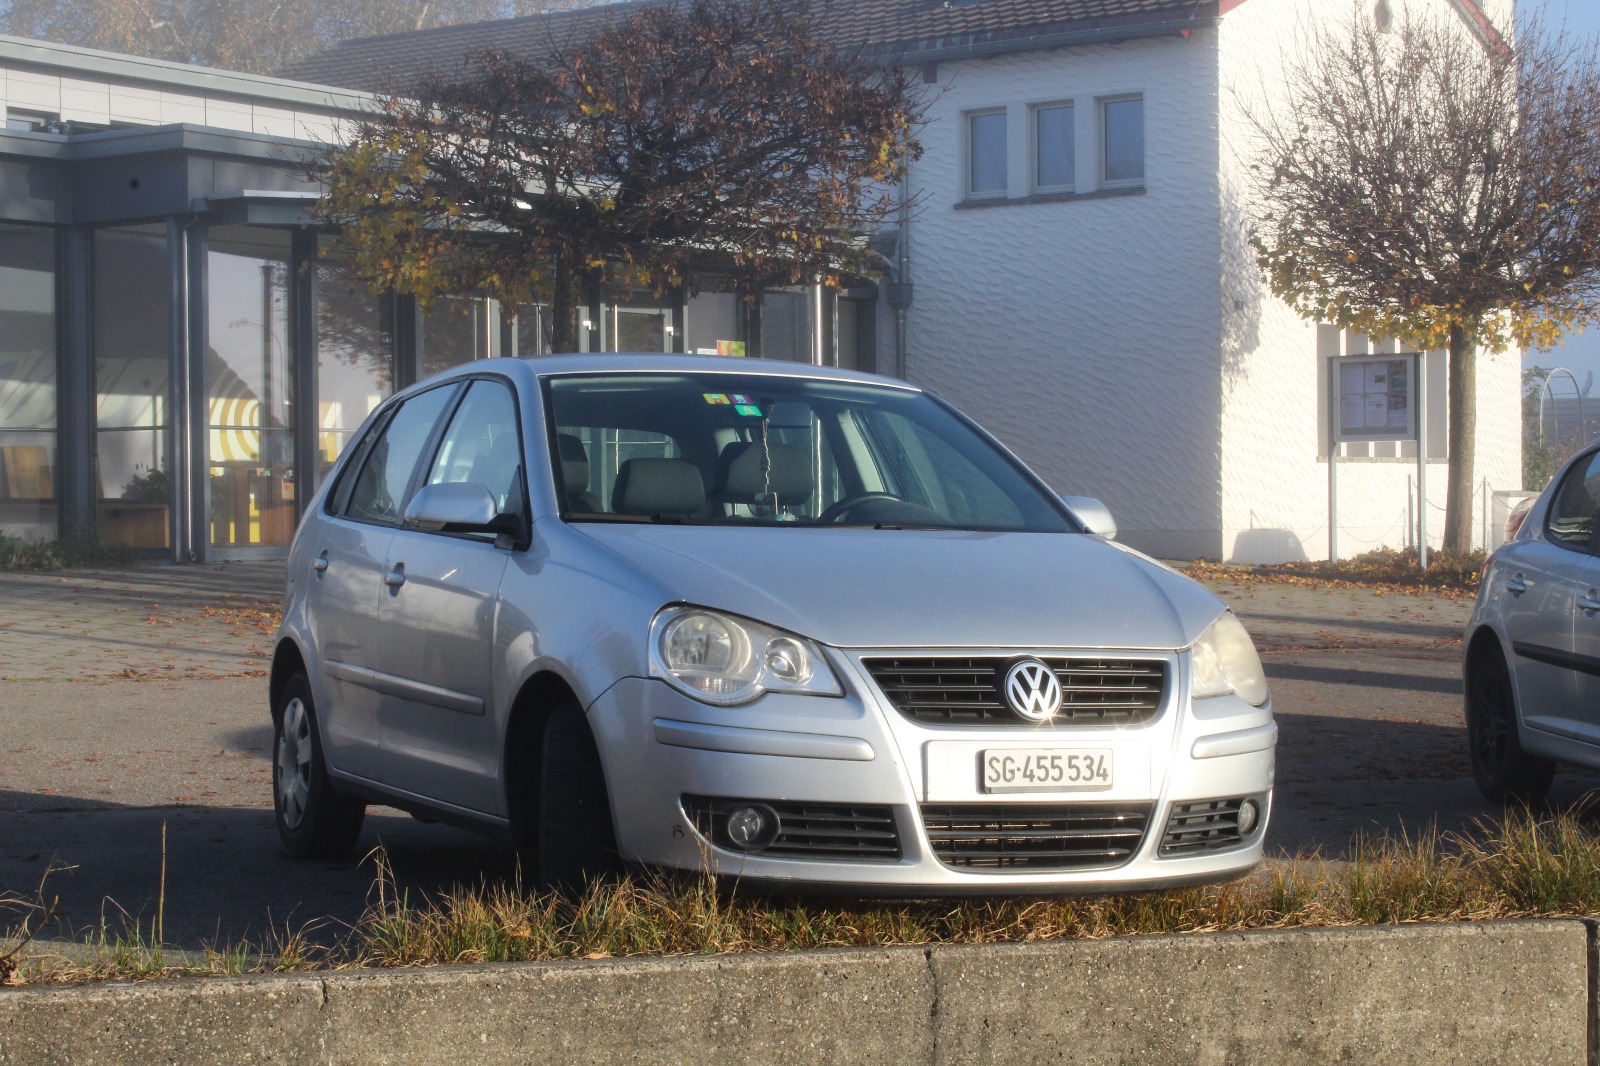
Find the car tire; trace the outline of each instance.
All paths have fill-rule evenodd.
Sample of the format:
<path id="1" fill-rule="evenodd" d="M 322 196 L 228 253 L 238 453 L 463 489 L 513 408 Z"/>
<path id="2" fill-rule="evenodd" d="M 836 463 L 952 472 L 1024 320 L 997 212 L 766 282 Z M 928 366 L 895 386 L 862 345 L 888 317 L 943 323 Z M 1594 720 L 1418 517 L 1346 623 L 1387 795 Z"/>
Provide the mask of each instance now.
<path id="1" fill-rule="evenodd" d="M 1479 789 L 1492 803 L 1534 805 L 1544 801 L 1552 781 L 1555 766 L 1547 760 L 1527 754 L 1520 744 L 1517 713 L 1510 675 L 1502 654 L 1494 647 L 1474 655 L 1469 668 L 1466 687 L 1466 713 L 1470 762 Z"/>
<path id="2" fill-rule="evenodd" d="M 327 776 L 310 684 L 303 671 L 296 671 L 283 686 L 273 709 L 274 740 L 273 781 L 275 816 L 283 847 L 295 859 L 336 859 L 348 856 L 360 835 L 365 813 L 365 801 L 338 791 Z"/>
<path id="3" fill-rule="evenodd" d="M 571 701 L 556 708 L 546 723 L 541 756 L 538 849 L 541 882 L 550 887 L 571 892 L 580 891 L 591 881 L 613 875 L 620 866 L 603 768 L 592 732 L 580 707 Z"/>

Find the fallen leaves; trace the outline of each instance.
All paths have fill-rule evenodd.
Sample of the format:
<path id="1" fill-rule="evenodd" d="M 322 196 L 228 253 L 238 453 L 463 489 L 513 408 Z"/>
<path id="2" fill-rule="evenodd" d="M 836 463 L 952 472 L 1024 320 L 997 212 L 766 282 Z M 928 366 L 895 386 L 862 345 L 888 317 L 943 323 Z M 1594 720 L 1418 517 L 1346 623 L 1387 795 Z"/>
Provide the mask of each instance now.
<path id="1" fill-rule="evenodd" d="M 1221 564 L 1199 559 L 1182 567 L 1183 571 L 1194 579 L 1213 584 L 1272 583 L 1325 591 L 1357 587 L 1410 596 L 1436 596 L 1465 601 L 1475 597 L 1484 556 L 1483 552 L 1458 553 L 1438 552 L 1431 554 L 1428 569 L 1422 570 L 1411 553 L 1385 548 L 1340 561 L 1301 561 L 1261 565 Z"/>

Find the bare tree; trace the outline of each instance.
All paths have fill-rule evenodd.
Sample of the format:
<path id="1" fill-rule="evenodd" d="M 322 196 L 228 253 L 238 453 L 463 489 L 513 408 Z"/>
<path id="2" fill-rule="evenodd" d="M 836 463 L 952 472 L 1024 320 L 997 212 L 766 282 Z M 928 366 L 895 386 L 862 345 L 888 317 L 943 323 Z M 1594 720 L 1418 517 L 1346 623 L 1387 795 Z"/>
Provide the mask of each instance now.
<path id="1" fill-rule="evenodd" d="M 1553 343 L 1566 328 L 1596 318 L 1600 267 L 1600 84 L 1594 47 L 1524 22 L 1516 42 L 1472 33 L 1440 4 L 1435 15 L 1408 15 L 1385 31 L 1364 18 L 1310 31 L 1302 53 L 1287 63 L 1279 102 L 1251 113 L 1265 149 L 1259 184 L 1258 262 L 1272 291 L 1306 318 L 1450 352 L 1448 419 L 1450 447 L 1444 546 L 1455 551 L 1470 548 L 1477 373 L 1480 350 Z"/>
<path id="2" fill-rule="evenodd" d="M 372 283 L 427 298 L 472 290 L 513 302 L 550 301 L 557 349 L 576 348 L 579 292 L 606 272 L 662 293 L 713 272 L 735 276 L 746 288 L 840 278 L 867 269 L 874 255 L 858 234 L 895 208 L 887 193 L 918 149 L 913 134 L 921 109 L 910 77 L 834 49 L 812 33 L 811 0 L 688 0 L 639 8 L 606 21 L 593 36 L 532 59 L 485 51 L 469 58 L 468 75 L 428 77 L 415 92 L 388 100 L 381 115 L 364 124 L 319 175 L 327 182 L 322 217 L 340 226 L 354 269 Z"/>

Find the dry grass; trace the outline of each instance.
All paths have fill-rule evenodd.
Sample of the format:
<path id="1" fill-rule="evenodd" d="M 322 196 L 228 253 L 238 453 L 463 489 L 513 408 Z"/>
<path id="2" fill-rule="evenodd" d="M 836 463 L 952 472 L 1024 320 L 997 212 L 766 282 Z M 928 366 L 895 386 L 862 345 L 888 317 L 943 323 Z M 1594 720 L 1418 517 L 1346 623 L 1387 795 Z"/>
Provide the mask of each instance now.
<path id="1" fill-rule="evenodd" d="M 125 922 L 115 933 L 107 922 L 70 960 L 29 954 L 28 939 L 44 909 L 43 887 L 24 919 L 0 933 L 0 971 L 9 983 L 60 982 L 341 968 L 765 952 L 831 947 L 1011 943 L 1122 936 L 1532 917 L 1600 917 L 1600 843 L 1590 815 L 1580 810 L 1540 814 L 1512 813 L 1467 835 L 1427 833 L 1362 841 L 1350 863 L 1326 863 L 1313 859 L 1271 864 L 1250 878 L 1218 886 L 1115 896 L 888 904 L 758 898 L 701 877 L 653 876 L 595 885 L 578 898 L 524 891 L 517 883 L 460 887 L 436 899 L 412 899 L 398 892 L 381 851 L 372 906 L 337 948 L 318 948 L 288 928 L 261 945 L 241 944 L 206 949 L 196 957 L 174 955 L 149 931 Z"/>

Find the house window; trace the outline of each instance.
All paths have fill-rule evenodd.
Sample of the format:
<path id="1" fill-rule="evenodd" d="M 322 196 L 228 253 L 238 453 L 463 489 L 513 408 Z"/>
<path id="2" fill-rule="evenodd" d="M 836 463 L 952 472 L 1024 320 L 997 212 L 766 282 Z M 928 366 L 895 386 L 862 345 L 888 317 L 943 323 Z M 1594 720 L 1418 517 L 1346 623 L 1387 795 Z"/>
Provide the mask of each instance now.
<path id="1" fill-rule="evenodd" d="M 1034 185 L 1039 190 L 1073 189 L 1075 182 L 1075 158 L 1074 143 L 1075 133 L 1074 110 L 1072 104 L 1052 104 L 1033 108 L 1034 148 L 1035 152 Z"/>
<path id="2" fill-rule="evenodd" d="M 5 129 L 13 131 L 36 132 L 64 132 L 58 116 L 49 114 L 23 111 L 8 107 L 4 110 L 5 120 Z"/>
<path id="3" fill-rule="evenodd" d="M 1144 132 L 1142 96 L 1129 96 L 1101 100 L 1102 184 L 1108 187 L 1138 185 L 1144 182 Z"/>
<path id="4" fill-rule="evenodd" d="M 967 194 L 974 196 L 1004 196 L 1008 186 L 1007 167 L 1006 114 L 1003 109 L 968 114 L 967 119 L 968 162 L 967 175 Z"/>

